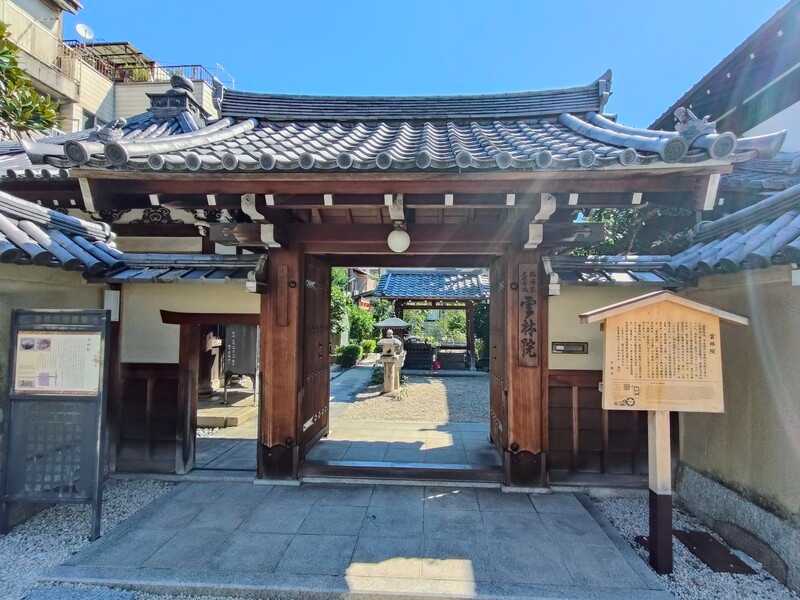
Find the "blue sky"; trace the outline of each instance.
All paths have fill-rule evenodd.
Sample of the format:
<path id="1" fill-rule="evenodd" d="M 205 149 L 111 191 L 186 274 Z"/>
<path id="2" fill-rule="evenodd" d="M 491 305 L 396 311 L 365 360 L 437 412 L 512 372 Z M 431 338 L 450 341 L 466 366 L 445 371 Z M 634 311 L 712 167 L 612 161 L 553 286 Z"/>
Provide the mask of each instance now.
<path id="1" fill-rule="evenodd" d="M 162 64 L 202 64 L 212 69 L 219 63 L 235 78 L 235 87 L 242 90 L 316 94 L 395 95 L 498 92 L 580 85 L 590 82 L 610 67 L 614 73 L 613 94 L 607 110 L 619 113 L 622 122 L 645 127 L 723 57 L 783 5 L 784 0 L 538 1 L 381 1 L 151 0 L 83 0 L 85 9 L 65 22 L 65 38 L 73 37 L 76 22 L 90 24 L 98 41 L 128 41 Z"/>

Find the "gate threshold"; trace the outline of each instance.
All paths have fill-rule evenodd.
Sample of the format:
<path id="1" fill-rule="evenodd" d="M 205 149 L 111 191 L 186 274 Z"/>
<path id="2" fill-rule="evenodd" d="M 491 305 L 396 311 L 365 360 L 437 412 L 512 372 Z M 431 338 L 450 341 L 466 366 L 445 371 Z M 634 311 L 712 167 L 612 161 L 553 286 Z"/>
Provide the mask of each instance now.
<path id="1" fill-rule="evenodd" d="M 502 468 L 476 464 L 436 463 L 417 463 L 378 461 L 359 461 L 331 460 L 329 461 L 305 461 L 301 471 L 301 476 L 304 481 L 318 480 L 352 480 L 396 482 L 447 482 L 485 484 L 496 486 L 503 482 Z"/>

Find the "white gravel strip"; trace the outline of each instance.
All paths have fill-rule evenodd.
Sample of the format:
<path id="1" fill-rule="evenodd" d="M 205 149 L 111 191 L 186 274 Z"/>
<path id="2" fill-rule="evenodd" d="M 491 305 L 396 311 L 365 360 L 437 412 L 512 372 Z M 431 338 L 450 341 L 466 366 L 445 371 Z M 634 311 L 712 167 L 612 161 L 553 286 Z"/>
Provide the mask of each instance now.
<path id="1" fill-rule="evenodd" d="M 678 599 L 747 599 L 796 600 L 800 597 L 779 582 L 763 569 L 762 565 L 744 553 L 731 549 L 734 553 L 756 571 L 756 575 L 740 575 L 724 573 L 715 573 L 690 552 L 682 543 L 673 537 L 674 570 L 671 575 L 660 576 L 665 585 Z M 648 502 L 646 497 L 615 497 L 596 500 L 598 507 L 644 560 L 648 560 L 648 551 L 634 542 L 635 536 L 648 534 Z M 673 529 L 708 531 L 724 544 L 723 540 L 690 515 L 675 508 L 673 512 Z"/>
<path id="2" fill-rule="evenodd" d="M 0 538 L 0 597 L 4 600 L 17 600 L 24 597 L 43 573 L 65 561 L 89 543 L 91 508 L 87 505 L 57 505 L 46 509 L 13 529 L 10 533 Z M 172 488 L 172 483 L 142 480 L 110 480 L 105 484 L 102 518 L 102 535 L 110 532 L 116 525 Z"/>

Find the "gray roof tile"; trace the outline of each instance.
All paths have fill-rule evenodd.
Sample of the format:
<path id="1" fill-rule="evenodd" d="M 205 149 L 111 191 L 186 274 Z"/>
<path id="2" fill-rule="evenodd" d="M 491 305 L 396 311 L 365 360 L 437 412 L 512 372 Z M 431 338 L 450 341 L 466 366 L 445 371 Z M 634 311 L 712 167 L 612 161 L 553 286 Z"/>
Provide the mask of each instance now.
<path id="1" fill-rule="evenodd" d="M 610 72 L 588 86 L 551 91 L 469 96 L 409 97 L 321 97 L 257 94 L 228 90 L 223 94 L 222 119 L 194 131 L 183 132 L 177 119 L 157 123 L 145 115 L 133 119 L 118 132 L 111 130 L 69 140 L 61 152 L 57 141 L 29 152 L 41 154 L 49 165 L 66 168 L 77 164 L 103 169 L 196 171 L 303 170 L 465 170 L 598 169 L 621 165 L 625 167 L 662 162 L 695 163 L 711 159 L 734 161 L 756 157 L 767 158 L 776 152 L 782 140 L 781 134 L 754 139 L 737 140 L 729 134 L 717 134 L 713 125 L 695 117 L 690 111 L 680 111 L 679 133 L 628 128 L 600 114 L 610 91 Z"/>
<path id="2" fill-rule="evenodd" d="M 437 270 L 435 271 L 388 271 L 382 274 L 379 282 L 372 294 L 376 297 L 395 299 L 459 300 L 479 300 L 488 299 L 490 291 L 488 273 L 484 270 Z"/>
<path id="3" fill-rule="evenodd" d="M 683 277 L 697 276 L 715 272 L 729 272 L 752 268 L 762 268 L 774 264 L 800 261 L 800 183 L 716 221 L 699 224 L 695 229 L 691 246 L 674 256 L 666 267 L 669 271 Z"/>

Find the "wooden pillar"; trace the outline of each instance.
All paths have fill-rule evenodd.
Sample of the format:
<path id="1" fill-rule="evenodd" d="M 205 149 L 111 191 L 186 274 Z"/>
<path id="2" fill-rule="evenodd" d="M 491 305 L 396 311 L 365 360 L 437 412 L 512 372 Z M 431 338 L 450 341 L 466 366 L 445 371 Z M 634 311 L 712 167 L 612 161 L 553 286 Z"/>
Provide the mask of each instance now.
<path id="1" fill-rule="evenodd" d="M 121 423 L 123 412 L 123 400 L 121 356 L 122 293 L 120 284 L 109 285 L 108 292 L 115 292 L 108 296 L 108 301 L 104 300 L 104 308 L 111 310 L 112 316 L 110 327 L 110 334 L 108 342 L 110 346 L 109 359 L 109 395 L 107 420 L 108 424 L 108 442 L 107 447 L 108 457 L 107 470 L 112 473 L 116 471 L 116 460 L 120 437 Z M 116 298 L 116 312 L 113 304 Z"/>
<path id="2" fill-rule="evenodd" d="M 191 324 L 181 324 L 179 336 L 179 351 L 177 409 L 176 429 L 175 472 L 179 474 L 184 474 L 193 469 L 196 431 L 199 364 L 201 348 L 200 326 Z"/>
<path id="3" fill-rule="evenodd" d="M 266 268 L 267 285 L 261 298 L 260 326 L 261 330 L 260 343 L 261 376 L 258 474 L 259 478 L 296 478 L 299 469 L 298 436 L 298 416 L 301 399 L 303 348 L 302 332 L 303 310 L 304 256 L 301 248 L 270 250 Z"/>
<path id="4" fill-rule="evenodd" d="M 672 536 L 672 503 L 671 480 L 670 423 L 670 411 L 648 411 L 648 452 L 649 474 L 649 563 L 658 574 L 667 574 L 673 571 Z"/>
<path id="5" fill-rule="evenodd" d="M 520 486 L 545 484 L 545 445 L 547 386 L 547 286 L 538 251 L 514 250 L 507 255 L 506 266 L 506 329 L 505 342 L 508 403 L 508 446 L 504 460 L 507 484 Z"/>

